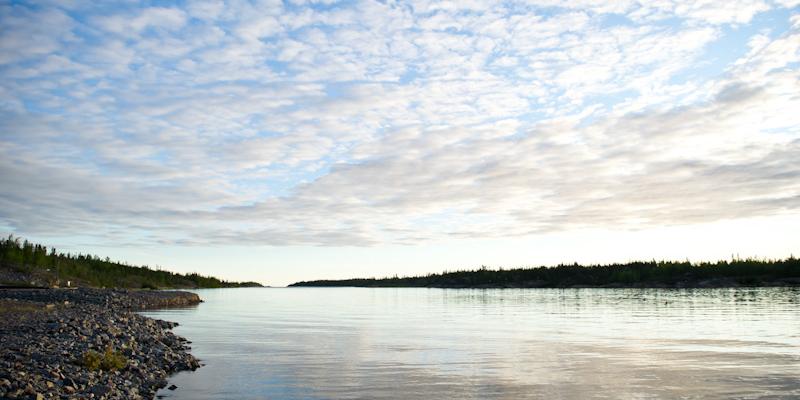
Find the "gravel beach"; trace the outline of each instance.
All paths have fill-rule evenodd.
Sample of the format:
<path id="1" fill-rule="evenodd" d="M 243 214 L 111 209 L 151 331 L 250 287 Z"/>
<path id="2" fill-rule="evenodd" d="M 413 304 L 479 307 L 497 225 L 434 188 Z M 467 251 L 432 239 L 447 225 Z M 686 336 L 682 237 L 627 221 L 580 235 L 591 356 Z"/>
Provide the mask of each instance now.
<path id="1" fill-rule="evenodd" d="M 167 377 L 175 372 L 196 369 L 201 365 L 188 351 L 190 342 L 169 331 L 178 324 L 141 316 L 133 311 L 158 308 L 190 306 L 200 303 L 200 298 L 194 293 L 175 291 L 140 291 L 80 288 L 76 289 L 0 289 L 0 398 L 23 399 L 153 399 L 157 390 L 167 385 Z"/>

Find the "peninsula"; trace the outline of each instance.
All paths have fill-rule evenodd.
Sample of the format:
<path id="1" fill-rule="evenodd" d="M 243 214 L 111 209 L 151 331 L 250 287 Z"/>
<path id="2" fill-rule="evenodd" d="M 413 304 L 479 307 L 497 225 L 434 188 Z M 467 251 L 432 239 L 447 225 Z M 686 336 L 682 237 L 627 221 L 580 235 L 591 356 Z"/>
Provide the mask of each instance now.
<path id="1" fill-rule="evenodd" d="M 182 291 L 153 289 L 248 287 L 261 285 L 254 282 L 231 282 L 197 274 L 180 274 L 144 266 L 132 266 L 91 255 L 63 253 L 51 248 L 10 236 L 0 242 L 0 330 L 0 398 L 23 399 L 70 398 L 119 399 L 153 399 L 158 389 L 165 387 L 169 375 L 179 371 L 194 370 L 202 364 L 189 353 L 189 341 L 170 332 L 176 323 L 144 317 L 136 312 L 148 309 L 195 306 L 202 302 L 198 294 Z"/>
<path id="2" fill-rule="evenodd" d="M 261 287 L 261 284 L 254 282 L 231 282 L 208 276 L 204 276 L 196 273 L 180 274 L 158 268 L 154 269 L 147 266 L 134 266 L 89 254 L 75 254 L 60 252 L 55 248 L 33 243 L 11 235 L 0 241 L 0 287 L 80 287 L 150 289 L 183 289 L 239 287 Z"/>

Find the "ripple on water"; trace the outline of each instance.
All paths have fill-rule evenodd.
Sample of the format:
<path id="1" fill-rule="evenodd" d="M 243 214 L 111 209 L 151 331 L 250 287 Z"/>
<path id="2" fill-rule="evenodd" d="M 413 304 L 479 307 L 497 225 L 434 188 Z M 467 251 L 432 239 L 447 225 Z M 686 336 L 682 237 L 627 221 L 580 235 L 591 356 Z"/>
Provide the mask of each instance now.
<path id="1" fill-rule="evenodd" d="M 800 394 L 800 336 L 800 319 L 795 307 L 800 297 L 798 289 L 772 288 L 706 289 L 485 289 L 247 288 L 196 291 L 207 301 L 195 309 L 149 312 L 153 316 L 182 323 L 175 331 L 193 341 L 193 353 L 207 365 L 196 372 L 179 374 L 170 380 L 180 389 L 159 393 L 170 399 L 327 398 L 360 399 L 498 398 L 502 399 L 603 398 L 797 398 Z"/>

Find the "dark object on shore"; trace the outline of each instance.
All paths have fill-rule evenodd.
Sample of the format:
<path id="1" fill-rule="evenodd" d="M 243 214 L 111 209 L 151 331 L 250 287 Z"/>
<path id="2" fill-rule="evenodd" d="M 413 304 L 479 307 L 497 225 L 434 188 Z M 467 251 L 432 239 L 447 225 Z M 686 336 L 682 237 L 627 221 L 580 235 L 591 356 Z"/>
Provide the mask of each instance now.
<path id="1" fill-rule="evenodd" d="M 289 286 L 304 287 L 425 287 L 448 288 L 576 288 L 585 287 L 614 288 L 687 288 L 776 286 L 800 286 L 800 260 L 792 257 L 785 260 L 737 260 L 712 263 L 668 262 L 635 262 L 620 264 L 584 266 L 576 264 L 522 269 L 494 270 L 483 268 L 477 270 L 449 272 L 424 276 L 375 279 L 318 280 L 295 283 Z"/>
<path id="2" fill-rule="evenodd" d="M 50 248 L 11 236 L 0 241 L 0 286 L 22 287 L 27 286 L 52 287 L 104 287 L 158 289 L 247 287 L 262 287 L 257 282 L 230 282 L 207 276 L 203 276 L 196 273 L 188 274 L 180 274 L 158 269 L 152 269 L 146 266 L 131 266 L 112 261 L 108 258 L 102 259 L 95 255 L 73 254 L 57 252 L 55 248 Z"/>
<path id="3" fill-rule="evenodd" d="M 0 398 L 36 399 L 41 398 L 148 399 L 154 398 L 156 391 L 167 385 L 166 376 L 179 371 L 196 369 L 201 365 L 188 351 L 187 341 L 170 332 L 175 323 L 143 317 L 130 311 L 157 308 L 196 305 L 201 301 L 196 294 L 176 291 L 166 292 L 89 289 L 43 289 L 0 290 L 0 368 Z"/>

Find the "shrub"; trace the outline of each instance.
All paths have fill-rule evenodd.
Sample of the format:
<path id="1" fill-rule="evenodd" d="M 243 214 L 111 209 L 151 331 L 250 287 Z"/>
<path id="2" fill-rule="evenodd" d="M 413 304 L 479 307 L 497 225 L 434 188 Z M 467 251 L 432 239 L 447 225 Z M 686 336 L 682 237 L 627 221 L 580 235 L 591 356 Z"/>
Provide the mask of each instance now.
<path id="1" fill-rule="evenodd" d="M 109 346 L 106 350 L 101 364 L 101 368 L 108 370 L 112 370 L 121 369 L 125 367 L 127 363 L 126 357 L 119 352 L 115 351 Z"/>
<path id="2" fill-rule="evenodd" d="M 91 370 L 103 369 L 104 370 L 115 370 L 124 368 L 127 363 L 126 359 L 120 352 L 114 351 L 109 345 L 103 354 L 99 353 L 93 350 L 89 350 L 84 353 L 82 362 L 84 366 Z"/>
<path id="3" fill-rule="evenodd" d="M 102 355 L 94 350 L 89 350 L 83 354 L 83 358 L 82 363 L 84 366 L 90 370 L 96 370 L 100 368 L 102 359 Z"/>

